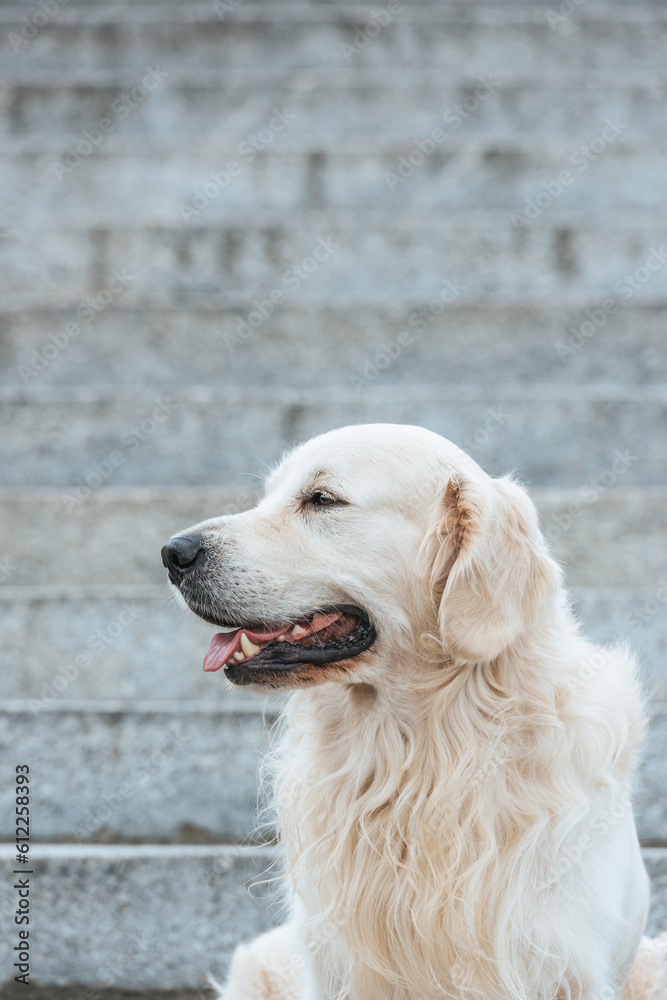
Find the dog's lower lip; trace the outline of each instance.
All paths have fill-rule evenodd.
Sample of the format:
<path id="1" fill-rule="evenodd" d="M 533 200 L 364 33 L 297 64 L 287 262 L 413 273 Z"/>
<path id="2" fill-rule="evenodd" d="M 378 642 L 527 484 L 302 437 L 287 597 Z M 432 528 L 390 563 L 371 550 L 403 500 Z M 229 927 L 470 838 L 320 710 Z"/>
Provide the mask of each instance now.
<path id="1" fill-rule="evenodd" d="M 204 662 L 204 669 L 213 672 L 224 666 L 225 675 L 235 684 L 264 683 L 268 678 L 319 667 L 326 669 L 327 665 L 354 658 L 372 645 L 376 637 L 376 631 L 366 612 L 356 606 L 346 605 L 325 609 L 270 630 L 264 629 L 258 635 L 250 626 L 242 627 L 226 623 L 218 627 L 232 630 L 232 635 L 215 634 Z"/>

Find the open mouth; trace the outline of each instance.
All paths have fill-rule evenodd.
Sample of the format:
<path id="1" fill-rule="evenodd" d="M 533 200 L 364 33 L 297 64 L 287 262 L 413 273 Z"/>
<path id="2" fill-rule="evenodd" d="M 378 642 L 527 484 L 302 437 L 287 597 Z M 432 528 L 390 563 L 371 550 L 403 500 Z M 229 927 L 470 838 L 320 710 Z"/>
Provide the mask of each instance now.
<path id="1" fill-rule="evenodd" d="M 358 655 L 370 647 L 376 638 L 376 632 L 367 615 L 359 607 L 345 605 L 323 610 L 270 628 L 251 626 L 234 628 L 214 636 L 204 660 L 204 671 L 216 671 L 224 667 L 227 678 L 237 684 L 280 682 L 280 675 L 297 672 L 309 680 L 317 680 L 312 668 L 324 668 L 329 664 L 347 660 Z"/>

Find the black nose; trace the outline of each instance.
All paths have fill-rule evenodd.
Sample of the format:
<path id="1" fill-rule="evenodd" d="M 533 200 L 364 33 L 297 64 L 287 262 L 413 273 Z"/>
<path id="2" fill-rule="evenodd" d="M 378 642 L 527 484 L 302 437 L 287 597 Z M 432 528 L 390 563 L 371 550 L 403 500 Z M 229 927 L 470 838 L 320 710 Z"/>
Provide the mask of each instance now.
<path id="1" fill-rule="evenodd" d="M 203 548 L 202 540 L 199 535 L 182 535 L 170 539 L 169 543 L 162 548 L 161 553 L 164 566 L 172 573 L 178 575 L 186 568 L 192 565 L 196 560 L 199 553 Z"/>

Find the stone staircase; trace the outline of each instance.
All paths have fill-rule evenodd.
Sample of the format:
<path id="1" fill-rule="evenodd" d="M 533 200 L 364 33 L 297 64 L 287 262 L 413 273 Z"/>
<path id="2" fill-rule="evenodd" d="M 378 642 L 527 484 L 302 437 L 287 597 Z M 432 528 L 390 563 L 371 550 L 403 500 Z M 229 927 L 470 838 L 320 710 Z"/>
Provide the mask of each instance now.
<path id="1" fill-rule="evenodd" d="M 258 476 L 290 443 L 344 422 L 382 420 L 422 423 L 462 444 L 491 474 L 513 469 L 529 483 L 587 629 L 597 640 L 624 639 L 638 649 L 654 710 L 637 803 L 638 823 L 655 889 L 650 929 L 667 928 L 667 563 L 667 352 L 667 230 L 660 214 L 666 192 L 667 9 L 660 2 L 406 2 L 381 6 L 245 0 L 18 4 L 1 6 L 0 178 L 4 194 L 0 233 L 0 404 L 6 432 L 0 441 L 0 605 L 3 609 L 0 732 L 4 775 L 25 761 L 31 765 L 34 880 L 32 978 L 49 998 L 93 1000 L 119 990 L 197 990 L 207 972 L 222 975 L 233 944 L 279 919 L 262 877 L 276 863 L 271 828 L 258 826 L 256 768 L 276 704 L 248 700 L 200 671 L 211 630 L 172 606 L 158 553 L 166 537 L 203 517 L 251 505 Z M 0 859 L 9 872 L 14 858 L 12 785 L 0 781 Z M 11 977 L 13 939 L 0 940 L 0 982 Z M 0 890 L 0 910 L 9 922 L 16 903 L 8 873 Z"/>

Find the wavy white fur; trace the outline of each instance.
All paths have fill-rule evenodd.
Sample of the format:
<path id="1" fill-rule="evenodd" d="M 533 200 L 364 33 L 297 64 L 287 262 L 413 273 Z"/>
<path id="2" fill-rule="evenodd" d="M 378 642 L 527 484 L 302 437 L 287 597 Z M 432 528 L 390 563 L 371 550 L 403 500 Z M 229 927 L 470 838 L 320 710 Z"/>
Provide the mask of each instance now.
<path id="1" fill-rule="evenodd" d="M 324 683 L 294 692 L 286 709 L 269 763 L 292 908 L 290 923 L 236 950 L 224 1000 L 437 1000 L 647 1000 L 667 996 L 664 960 L 667 938 L 639 944 L 647 915 L 648 889 L 631 811 L 636 750 L 645 727 L 633 656 L 624 648 L 596 648 L 582 637 L 563 590 L 560 572 L 543 542 L 533 504 L 512 478 L 492 479 L 450 442 L 419 428 L 377 424 L 333 431 L 295 450 L 269 479 L 266 497 L 252 513 L 204 523 L 227 559 L 266 578 L 265 614 L 274 621 L 341 599 L 364 606 L 377 626 L 379 640 L 344 671 L 322 672 Z M 293 499 L 315 475 L 350 499 L 347 509 L 304 525 L 296 518 Z M 257 600 L 257 588 L 246 593 L 249 604 Z"/>

